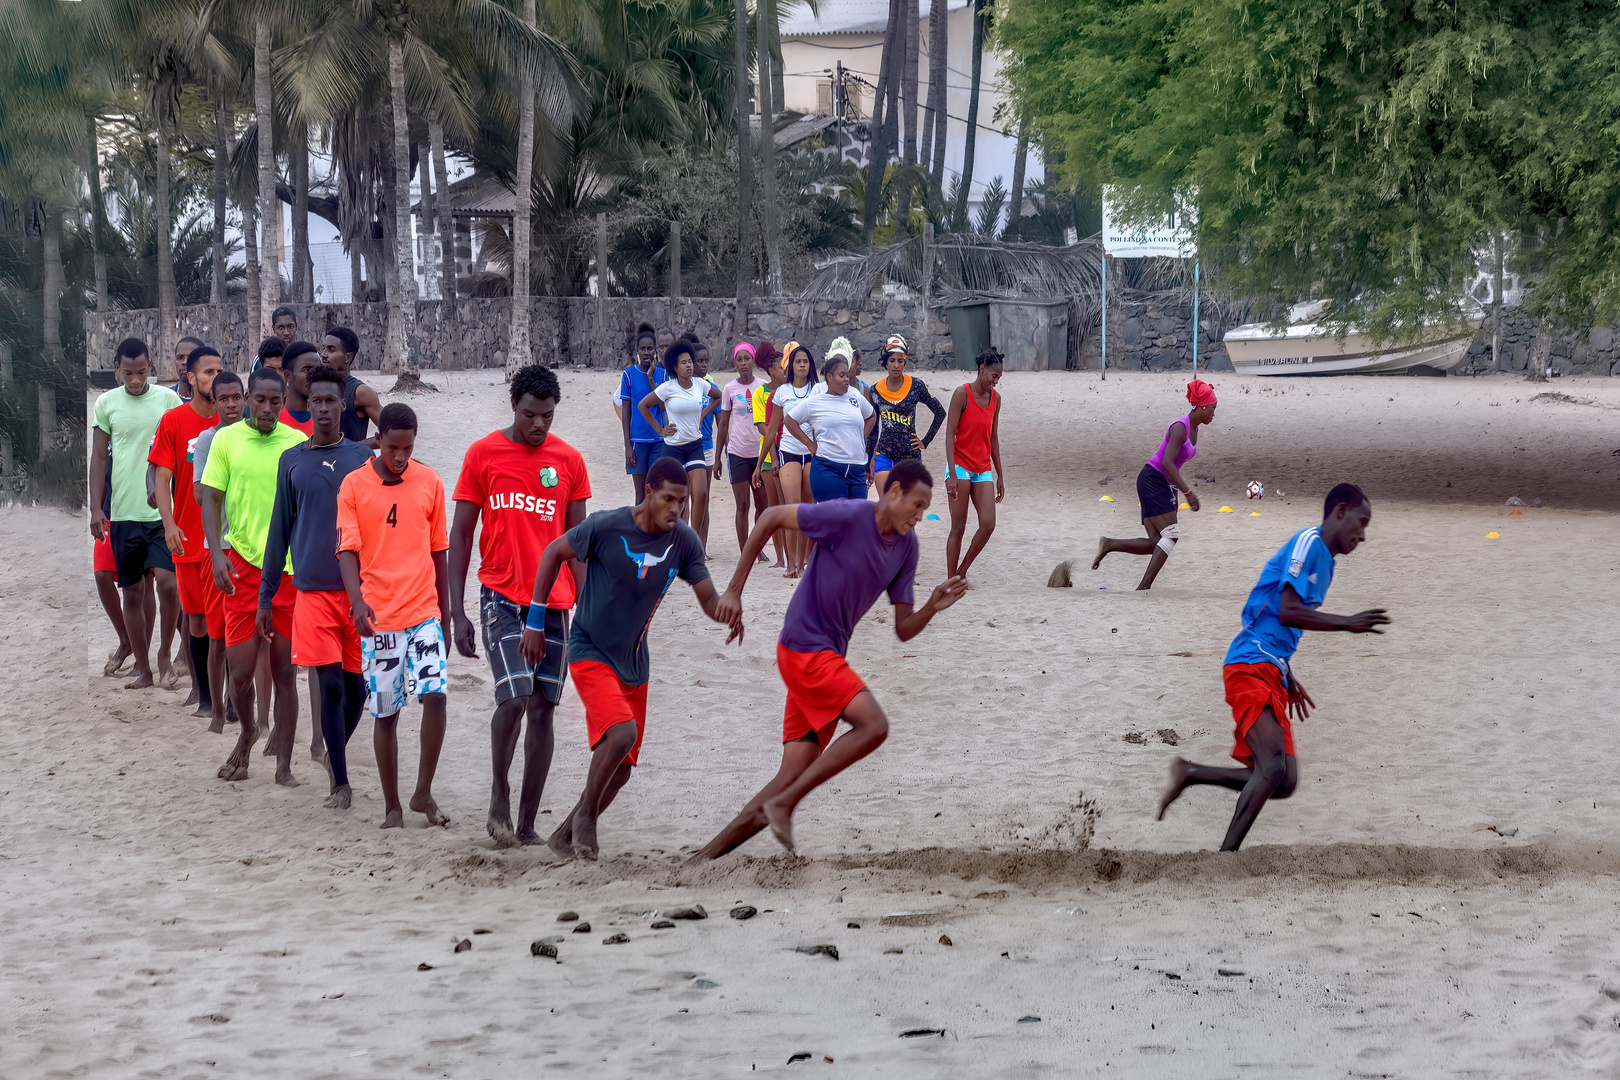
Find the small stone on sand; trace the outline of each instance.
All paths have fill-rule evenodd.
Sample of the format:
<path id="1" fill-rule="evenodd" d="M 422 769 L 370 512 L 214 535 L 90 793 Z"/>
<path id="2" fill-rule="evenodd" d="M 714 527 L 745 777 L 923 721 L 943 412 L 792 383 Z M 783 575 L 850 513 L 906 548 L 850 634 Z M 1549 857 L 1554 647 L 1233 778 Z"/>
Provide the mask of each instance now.
<path id="1" fill-rule="evenodd" d="M 620 932 L 603 939 L 603 944 L 608 945 L 626 943 L 630 940 L 627 934 Z"/>
<path id="2" fill-rule="evenodd" d="M 884 955 L 899 955 L 903 954 L 903 948 L 897 947 L 892 947 L 884 950 Z"/>
<path id="3" fill-rule="evenodd" d="M 669 929 L 673 929 L 675 926 L 674 922 L 664 919 L 652 923 L 650 928 L 656 930 Z"/>
<path id="4" fill-rule="evenodd" d="M 557 922 L 571 922 L 579 919 L 578 913 L 573 911 L 566 911 L 557 917 Z"/>
<path id="5" fill-rule="evenodd" d="M 740 905 L 730 910 L 730 917 L 734 919 L 741 920 L 749 919 L 758 914 L 758 910 L 754 906 L 748 905 Z"/>
<path id="6" fill-rule="evenodd" d="M 860 929 L 862 925 L 857 922 L 848 922 L 846 925 L 848 929 Z"/>
<path id="7" fill-rule="evenodd" d="M 699 978 L 694 981 L 693 987 L 697 989 L 713 989 L 718 987 L 719 983 L 707 979 Z"/>
<path id="8" fill-rule="evenodd" d="M 1123 737 L 1123 741 L 1137 745 L 1145 745 L 1147 741 L 1146 736 L 1139 732 L 1128 732 Z"/>
<path id="9" fill-rule="evenodd" d="M 556 958 L 558 955 L 558 950 L 555 945 L 545 941 L 538 940 L 531 943 L 530 950 L 532 956 L 539 957 Z"/>
<path id="10" fill-rule="evenodd" d="M 1038 1023 L 1042 1022 L 1042 1018 L 1034 1015 L 1026 1015 L 1019 1018 L 1016 1022 L 1020 1024 L 1031 1023 Z"/>
<path id="11" fill-rule="evenodd" d="M 787 1064 L 791 1065 L 800 1061 L 809 1060 L 814 1056 L 808 1052 L 800 1052 L 794 1054 L 788 1059 Z"/>
<path id="12" fill-rule="evenodd" d="M 938 944 L 945 946 L 952 946 L 953 944 L 951 938 L 947 935 L 942 934 L 938 940 Z"/>
<path id="13" fill-rule="evenodd" d="M 945 1029 L 917 1028 L 901 1032 L 899 1038 L 911 1038 L 929 1036 L 938 1036 L 943 1037 L 945 1034 Z"/>
<path id="14" fill-rule="evenodd" d="M 1242 977 L 1246 973 L 1240 970 L 1224 968 L 1218 968 L 1217 972 L 1219 976 L 1228 977 Z"/>
<path id="15" fill-rule="evenodd" d="M 591 931 L 591 926 L 589 922 L 582 922 L 573 928 L 573 933 L 587 933 Z"/>
<path id="16" fill-rule="evenodd" d="M 473 932 L 474 935 L 483 935 L 492 933 L 491 929 L 479 929 L 475 928 Z"/>
<path id="17" fill-rule="evenodd" d="M 471 950 L 472 946 L 470 939 L 463 939 L 454 946 L 454 952 L 459 953 Z"/>
<path id="18" fill-rule="evenodd" d="M 1159 729 L 1156 733 L 1163 744 L 1174 746 L 1179 744 L 1180 738 L 1179 734 L 1172 728 Z"/>
<path id="19" fill-rule="evenodd" d="M 700 920 L 708 917 L 706 910 L 700 904 L 689 907 L 676 908 L 665 912 L 666 917 L 672 919 Z"/>
<path id="20" fill-rule="evenodd" d="M 825 944 L 821 945 L 805 945 L 797 946 L 795 951 L 807 955 L 825 955 L 835 960 L 839 960 L 839 953 L 836 945 Z"/>
<path id="21" fill-rule="evenodd" d="M 419 963 L 417 970 L 420 971 L 429 971 L 433 970 L 433 966 L 425 963 Z"/>

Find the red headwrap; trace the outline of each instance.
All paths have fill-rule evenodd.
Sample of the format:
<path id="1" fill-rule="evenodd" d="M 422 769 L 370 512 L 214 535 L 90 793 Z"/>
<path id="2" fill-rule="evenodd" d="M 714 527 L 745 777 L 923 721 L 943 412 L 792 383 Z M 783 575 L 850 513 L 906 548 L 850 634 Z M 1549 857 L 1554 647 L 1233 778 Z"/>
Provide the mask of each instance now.
<path id="1" fill-rule="evenodd" d="M 1216 394 L 1212 385 L 1204 381 L 1195 379 L 1187 385 L 1186 398 L 1194 408 L 1209 406 L 1215 406 L 1217 402 Z"/>

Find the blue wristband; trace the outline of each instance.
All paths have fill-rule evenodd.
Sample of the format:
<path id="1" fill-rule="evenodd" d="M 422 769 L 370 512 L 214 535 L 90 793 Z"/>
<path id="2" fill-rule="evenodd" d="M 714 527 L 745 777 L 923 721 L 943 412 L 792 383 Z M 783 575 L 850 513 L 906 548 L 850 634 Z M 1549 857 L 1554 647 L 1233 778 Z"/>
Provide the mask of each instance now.
<path id="1" fill-rule="evenodd" d="M 546 609 L 540 605 L 529 605 L 525 623 L 526 628 L 542 634 L 545 632 L 545 617 Z"/>

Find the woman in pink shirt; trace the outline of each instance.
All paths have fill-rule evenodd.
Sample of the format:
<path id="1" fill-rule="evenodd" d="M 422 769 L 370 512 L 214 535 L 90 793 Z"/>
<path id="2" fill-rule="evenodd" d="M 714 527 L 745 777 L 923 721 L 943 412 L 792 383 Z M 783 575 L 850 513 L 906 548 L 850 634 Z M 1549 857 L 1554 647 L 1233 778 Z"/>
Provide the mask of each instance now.
<path id="1" fill-rule="evenodd" d="M 760 463 L 760 438 L 753 421 L 755 392 L 763 383 L 755 374 L 756 350 L 752 344 L 742 340 L 735 346 L 733 358 L 737 376 L 723 387 L 716 433 L 716 449 L 723 447 L 724 458 L 717 453 L 715 475 L 718 480 L 729 469 L 735 507 L 735 525 L 740 549 L 746 543 L 749 527 L 749 508 L 751 499 L 754 504 L 756 518 L 767 510 L 767 498 L 763 487 L 754 486 L 754 477 Z M 760 561 L 766 561 L 761 552 Z"/>
<path id="2" fill-rule="evenodd" d="M 1215 392 L 1209 383 L 1196 379 L 1188 384 L 1186 396 L 1192 409 L 1169 426 L 1159 448 L 1139 473 L 1137 485 L 1143 523 L 1148 533 L 1148 537 L 1125 540 L 1101 537 L 1092 569 L 1097 569 L 1107 553 L 1118 552 L 1152 556 L 1137 591 L 1149 589 L 1179 538 L 1177 489 L 1184 494 L 1190 511 L 1197 512 L 1200 507 L 1199 499 L 1179 470 L 1197 453 L 1198 428 L 1213 421 L 1217 404 Z"/>

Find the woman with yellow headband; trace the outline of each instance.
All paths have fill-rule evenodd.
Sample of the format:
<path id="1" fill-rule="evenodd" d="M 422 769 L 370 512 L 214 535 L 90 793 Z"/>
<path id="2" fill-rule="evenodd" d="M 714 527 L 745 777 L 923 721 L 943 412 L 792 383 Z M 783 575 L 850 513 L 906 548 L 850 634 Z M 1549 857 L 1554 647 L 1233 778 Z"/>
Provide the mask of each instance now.
<path id="1" fill-rule="evenodd" d="M 816 368 L 810 348 L 791 340 L 785 348 L 787 379 L 773 394 L 772 403 L 778 406 L 766 438 L 767 445 L 779 445 L 778 473 L 785 505 L 815 502 L 809 483 L 812 449 L 783 430 L 783 414 L 794 405 L 824 390 L 817 378 Z M 783 575 L 789 578 L 799 578 L 808 559 L 809 545 L 794 529 L 786 540 L 788 568 Z"/>
<path id="2" fill-rule="evenodd" d="M 946 409 L 929 390 L 921 379 L 905 373 L 908 356 L 907 342 L 900 334 L 892 334 L 884 346 L 881 359 L 888 375 L 874 383 L 872 403 L 879 409 L 879 426 L 872 466 L 875 476 L 876 490 L 881 494 L 888 473 L 899 460 L 920 459 L 924 450 L 929 446 L 946 418 Z M 920 404 L 932 412 L 933 420 L 926 434 L 918 438 L 915 412 Z"/>

